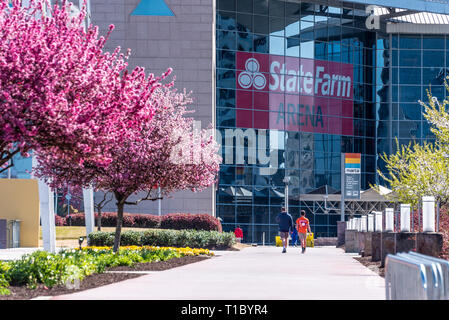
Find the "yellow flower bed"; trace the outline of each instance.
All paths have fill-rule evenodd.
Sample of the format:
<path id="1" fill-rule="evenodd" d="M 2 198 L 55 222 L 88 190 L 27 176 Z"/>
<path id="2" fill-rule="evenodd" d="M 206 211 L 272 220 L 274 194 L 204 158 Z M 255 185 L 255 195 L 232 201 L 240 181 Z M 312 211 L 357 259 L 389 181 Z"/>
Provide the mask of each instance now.
<path id="1" fill-rule="evenodd" d="M 183 248 L 171 247 L 145 246 L 121 246 L 118 250 L 123 250 L 138 251 L 143 249 L 150 250 L 169 250 L 178 252 L 183 255 L 194 256 L 203 255 L 214 256 L 214 253 L 208 249 L 202 249 L 186 247 Z M 92 250 L 96 251 L 107 250 L 112 250 L 112 247 L 104 246 L 87 246 L 82 248 L 82 250 Z"/>

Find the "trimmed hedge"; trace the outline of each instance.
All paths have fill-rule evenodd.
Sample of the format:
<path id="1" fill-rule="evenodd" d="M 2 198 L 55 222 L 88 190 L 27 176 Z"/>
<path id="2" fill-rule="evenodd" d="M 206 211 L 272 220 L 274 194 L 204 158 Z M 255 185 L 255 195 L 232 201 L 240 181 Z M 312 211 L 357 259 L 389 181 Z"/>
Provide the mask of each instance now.
<path id="1" fill-rule="evenodd" d="M 121 233 L 120 245 L 125 246 L 129 246 L 133 245 L 138 246 L 182 247 L 213 249 L 230 248 L 236 242 L 234 232 L 225 232 L 221 233 L 217 231 L 191 230 L 152 229 L 144 231 L 125 231 Z M 88 235 L 88 246 L 112 246 L 114 242 L 114 232 L 94 232 Z"/>
<path id="2" fill-rule="evenodd" d="M 196 214 L 176 213 L 168 214 L 161 216 L 160 229 L 173 229 L 178 230 L 191 229 L 198 230 L 219 231 L 219 220 L 211 215 L 205 214 Z"/>
<path id="3" fill-rule="evenodd" d="M 188 229 L 211 231 L 220 231 L 220 221 L 216 218 L 208 214 L 198 214 L 174 213 L 161 216 L 158 216 L 150 214 L 136 214 L 124 213 L 123 222 L 123 227 L 148 228 L 155 228 L 181 230 Z M 101 223 L 102 227 L 116 227 L 117 219 L 117 213 L 113 212 L 104 212 L 102 215 L 102 219 Z M 71 226 L 85 226 L 85 213 L 71 214 Z M 69 222 L 67 217 L 56 216 L 55 218 L 57 226 L 68 226 Z M 95 212 L 95 225 L 97 225 L 98 214 Z"/>

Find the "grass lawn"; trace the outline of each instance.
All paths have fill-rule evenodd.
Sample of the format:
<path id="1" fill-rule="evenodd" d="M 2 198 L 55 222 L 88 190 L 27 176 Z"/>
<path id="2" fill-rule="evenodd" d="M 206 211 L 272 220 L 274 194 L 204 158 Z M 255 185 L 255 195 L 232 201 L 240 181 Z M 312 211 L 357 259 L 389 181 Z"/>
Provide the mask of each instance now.
<path id="1" fill-rule="evenodd" d="M 56 240 L 68 240 L 77 239 L 81 236 L 86 236 L 86 227 L 84 226 L 57 226 L 55 227 L 56 231 Z M 109 232 L 115 231 L 115 227 L 102 227 L 102 231 Z M 122 232 L 128 230 L 133 230 L 140 231 L 145 230 L 142 228 L 122 228 Z M 42 239 L 42 229 L 40 226 L 40 239 Z M 97 231 L 96 227 L 94 230 Z"/>

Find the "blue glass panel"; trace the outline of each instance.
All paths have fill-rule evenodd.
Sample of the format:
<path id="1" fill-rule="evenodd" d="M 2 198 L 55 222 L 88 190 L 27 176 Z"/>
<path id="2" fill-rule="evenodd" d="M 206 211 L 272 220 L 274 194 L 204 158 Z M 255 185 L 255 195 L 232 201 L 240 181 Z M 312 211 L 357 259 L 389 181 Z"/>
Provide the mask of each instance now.
<path id="1" fill-rule="evenodd" d="M 399 86 L 400 93 L 399 97 L 401 102 L 417 102 L 420 98 L 421 100 L 421 87 L 417 86 Z"/>
<path id="2" fill-rule="evenodd" d="M 237 50 L 236 49 L 236 32 L 232 31 L 218 30 L 217 33 L 217 44 L 219 49 Z"/>
<path id="3" fill-rule="evenodd" d="M 424 50 L 423 53 L 423 66 L 426 67 L 433 67 L 431 66 L 440 67 L 444 67 L 445 59 L 445 53 L 444 51 L 434 50 Z"/>
<path id="4" fill-rule="evenodd" d="M 399 68 L 399 80 L 401 84 L 421 84 L 421 68 Z M 395 78 L 393 74 L 393 83 L 397 83 L 394 80 Z"/>
<path id="5" fill-rule="evenodd" d="M 444 37 L 434 37 L 424 36 L 423 39 L 423 48 L 426 49 L 440 49 L 444 50 L 445 48 L 445 41 Z"/>
<path id="6" fill-rule="evenodd" d="M 399 64 L 400 66 L 404 66 L 421 67 L 421 50 L 400 50 L 399 53 Z"/>
<path id="7" fill-rule="evenodd" d="M 399 41 L 399 47 L 402 49 L 421 49 L 421 37 L 420 35 L 414 36 L 401 35 Z"/>
<path id="8" fill-rule="evenodd" d="M 422 106 L 417 103 L 412 103 L 408 104 L 400 104 L 399 107 L 399 119 L 402 120 L 421 120 L 422 110 L 423 112 Z"/>
<path id="9" fill-rule="evenodd" d="M 141 0 L 141 1 L 136 8 L 131 14 L 131 15 L 135 15 L 166 16 L 174 16 L 173 12 L 171 10 L 164 1 L 165 0 Z"/>
<path id="10" fill-rule="evenodd" d="M 235 12 L 231 12 L 221 11 L 217 13 L 217 29 L 231 30 L 235 30 L 236 28 L 236 16 Z"/>
<path id="11" fill-rule="evenodd" d="M 422 84 L 425 85 L 443 85 L 444 83 L 444 68 L 438 67 L 433 67 L 429 68 L 424 68 L 422 69 L 423 73 L 422 75 L 423 79 Z"/>
<path id="12" fill-rule="evenodd" d="M 394 35 L 392 37 L 392 48 L 398 48 L 398 44 L 399 44 L 398 40 L 398 36 Z"/>
<path id="13" fill-rule="evenodd" d="M 217 126 L 220 127 L 235 127 L 235 109 L 225 108 L 218 108 L 217 113 Z"/>

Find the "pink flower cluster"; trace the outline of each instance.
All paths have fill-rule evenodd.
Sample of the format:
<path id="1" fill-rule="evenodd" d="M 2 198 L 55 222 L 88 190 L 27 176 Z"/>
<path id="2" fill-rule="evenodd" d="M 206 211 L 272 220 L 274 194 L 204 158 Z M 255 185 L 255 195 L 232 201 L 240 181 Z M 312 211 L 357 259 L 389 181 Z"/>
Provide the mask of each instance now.
<path id="1" fill-rule="evenodd" d="M 32 170 L 35 176 L 42 178 L 55 189 L 67 186 L 89 187 L 113 193 L 117 201 L 118 219 L 114 251 L 118 248 L 124 204 L 136 204 L 143 200 L 154 200 L 161 197 L 154 192 L 157 187 L 161 187 L 163 196 L 178 190 L 202 190 L 215 182 L 221 159 L 217 153 L 218 147 L 210 129 L 193 130 L 193 119 L 188 117 L 187 106 L 192 102 L 188 94 L 175 91 L 173 82 L 165 81 L 173 70 L 169 69 L 159 77 L 152 75 L 146 76 L 145 69 L 138 67 L 129 72 L 126 65 L 129 52 L 124 56 L 119 47 L 112 53 L 102 52 L 113 26 L 105 37 L 98 37 L 98 27 L 90 26 L 84 29 L 85 6 L 79 17 L 71 18 L 67 9 L 68 2 L 63 0 L 61 6 L 55 5 L 48 13 L 41 0 L 30 0 L 29 7 L 22 7 L 21 0 L 12 0 L 12 7 L 8 5 L 9 1 L 0 1 L 0 100 L 2 104 L 2 112 L 0 116 L 0 167 L 7 164 L 13 155 L 18 152 L 25 154 L 32 149 L 37 154 L 38 166 Z M 129 196 L 146 191 L 146 196 L 134 202 L 128 202 Z"/>
<path id="2" fill-rule="evenodd" d="M 85 9 L 78 18 L 70 18 L 66 0 L 60 6 L 56 5 L 49 11 L 42 0 L 30 0 L 28 6 L 22 7 L 22 0 L 0 1 L 0 99 L 2 107 L 0 118 L 0 166 L 5 166 L 14 154 L 20 152 L 25 156 L 31 150 L 67 154 L 78 163 L 89 160 L 101 165 L 107 165 L 111 160 L 111 155 L 98 146 L 108 141 L 120 139 L 128 127 L 139 127 L 141 119 L 145 121 L 153 116 L 153 101 L 151 97 L 154 89 L 160 86 L 159 79 L 151 75 L 147 78 L 142 68 L 137 68 L 130 73 L 126 72 L 127 58 L 118 48 L 112 53 L 102 52 L 113 25 L 106 37 L 99 37 L 97 27 L 91 26 L 84 30 Z"/>

